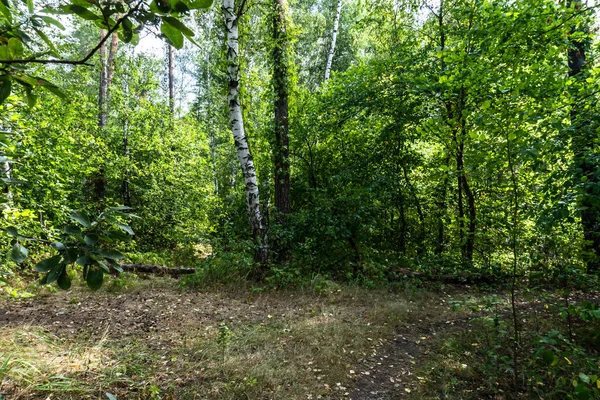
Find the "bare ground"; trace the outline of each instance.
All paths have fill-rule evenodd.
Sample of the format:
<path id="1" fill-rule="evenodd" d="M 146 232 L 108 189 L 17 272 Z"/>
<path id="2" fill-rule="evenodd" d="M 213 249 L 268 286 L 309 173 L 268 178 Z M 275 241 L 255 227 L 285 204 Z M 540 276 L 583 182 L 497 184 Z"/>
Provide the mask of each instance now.
<path id="1" fill-rule="evenodd" d="M 449 328 L 467 324 L 464 315 L 452 313 L 443 300 L 445 294 L 390 293 L 347 288 L 318 294 L 295 292 L 257 294 L 249 290 L 222 292 L 215 290 L 204 292 L 182 290 L 169 279 L 157 286 L 145 285 L 119 293 L 92 293 L 82 288 L 17 302 L 0 301 L 0 364 L 8 358 L 10 368 L 0 369 L 0 391 L 9 399 L 50 398 L 54 399 L 105 398 L 104 392 L 114 393 L 121 399 L 304 399 L 319 398 L 369 400 L 414 397 L 420 379 L 415 374 L 432 349 L 431 339 Z"/>

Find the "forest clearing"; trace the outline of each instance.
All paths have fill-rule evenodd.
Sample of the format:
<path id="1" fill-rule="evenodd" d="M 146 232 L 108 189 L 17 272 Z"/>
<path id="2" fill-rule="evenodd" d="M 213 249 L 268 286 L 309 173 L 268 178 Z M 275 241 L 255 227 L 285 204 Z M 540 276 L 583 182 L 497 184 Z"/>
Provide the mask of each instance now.
<path id="1" fill-rule="evenodd" d="M 223 399 L 227 400 L 358 399 L 600 399 L 600 78 L 599 3 L 587 0 L 0 0 L 0 399 L 71 400 Z"/>
<path id="2" fill-rule="evenodd" d="M 394 291 L 371 290 L 328 283 L 329 287 L 266 293 L 255 287 L 233 287 L 200 291 L 181 288 L 177 282 L 167 278 L 139 278 L 129 275 L 111 281 L 103 293 L 83 289 L 51 294 L 40 290 L 36 299 L 5 304 L 0 314 L 0 353 L 6 354 L 1 371 L 3 379 L 0 388 L 9 399 L 104 399 L 106 392 L 127 399 L 229 399 L 252 398 L 293 399 L 356 399 L 436 398 L 447 391 L 472 385 L 460 398 L 482 398 L 490 395 L 490 384 L 502 392 L 499 382 L 490 382 L 477 364 L 488 360 L 475 353 L 483 337 L 495 334 L 486 323 L 486 319 L 509 314 L 508 302 L 497 297 L 494 310 L 485 304 L 496 295 L 458 286 L 421 288 L 408 281 Z M 539 324 L 550 315 L 539 300 L 522 304 L 524 323 Z M 471 306 L 452 311 L 452 303 L 468 302 Z M 554 307 L 561 299 L 550 296 L 545 299 Z"/>

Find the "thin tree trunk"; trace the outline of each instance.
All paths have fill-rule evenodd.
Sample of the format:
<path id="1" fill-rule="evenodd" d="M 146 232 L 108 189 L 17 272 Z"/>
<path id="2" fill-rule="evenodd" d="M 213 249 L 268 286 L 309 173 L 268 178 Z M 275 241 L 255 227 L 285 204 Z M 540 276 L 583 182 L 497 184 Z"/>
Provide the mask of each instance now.
<path id="1" fill-rule="evenodd" d="M 439 256 L 444 252 L 445 246 L 445 226 L 446 206 L 446 202 L 448 182 L 448 176 L 446 173 L 445 175 L 438 193 L 436 205 L 438 210 L 437 223 L 438 223 L 437 230 L 437 242 L 435 248 L 434 253 Z M 449 167 L 450 159 L 449 153 L 444 165 Z"/>
<path id="2" fill-rule="evenodd" d="M 574 132 L 572 138 L 571 143 L 574 155 L 574 160 L 577 182 L 584 182 L 584 194 L 578 204 L 581 210 L 581 221 L 584 238 L 584 248 L 587 258 L 587 268 L 589 273 L 600 273 L 600 208 L 594 200 L 597 195 L 593 192 L 599 183 L 596 172 L 598 165 L 590 155 L 594 152 L 594 147 L 595 132 L 588 127 L 592 124 L 579 118 L 579 111 L 577 107 L 577 90 L 574 90 L 570 117 Z M 571 39 L 571 47 L 568 51 L 568 58 L 569 76 L 574 78 L 584 86 L 584 79 L 587 75 L 585 70 L 586 62 L 586 49 L 585 38 L 580 38 Z M 575 13 L 582 8 L 581 0 L 569 0 L 568 5 L 574 8 Z M 571 34 L 578 33 L 577 27 L 573 27 Z"/>
<path id="3" fill-rule="evenodd" d="M 274 191 L 275 207 L 277 211 L 276 219 L 278 224 L 285 230 L 288 224 L 288 220 L 291 209 L 290 196 L 289 139 L 288 135 L 289 127 L 288 87 L 287 54 L 286 10 L 287 6 L 286 0 L 274 0 L 273 21 L 273 37 L 274 41 L 273 56 L 273 82 L 275 98 L 274 109 L 275 131 L 274 162 Z M 278 264 L 284 264 L 290 260 L 290 249 L 289 242 L 284 239 L 279 238 L 274 246 Z"/>
<path id="4" fill-rule="evenodd" d="M 172 115 L 174 115 L 175 109 L 175 102 L 174 79 L 174 50 L 172 45 L 168 44 L 168 82 L 169 100 L 169 104 L 170 110 Z"/>
<path id="5" fill-rule="evenodd" d="M 403 176 L 413 198 L 417 212 L 419 220 L 419 235 L 417 247 L 417 255 L 422 256 L 425 251 L 425 224 L 424 215 L 419 197 L 418 196 L 417 191 L 410 180 L 406 169 L 404 165 L 402 165 Z"/>
<path id="6" fill-rule="evenodd" d="M 239 44 L 238 15 L 235 8 L 235 0 L 223 0 L 223 9 L 226 32 L 228 68 L 227 72 L 229 84 L 227 97 L 230 114 L 231 127 L 239 162 L 245 179 L 246 201 L 248 215 L 254 242 L 257 247 L 256 260 L 264 265 L 268 262 L 268 244 L 260 205 L 259 190 L 256 172 L 247 137 L 245 132 L 240 100 L 240 83 L 238 58 L 239 54 Z"/>
<path id="7" fill-rule="evenodd" d="M 106 100 L 108 100 L 109 94 L 110 89 L 114 75 L 115 67 L 115 61 L 116 55 L 118 48 L 118 36 L 115 32 L 111 36 L 111 40 L 108 55 L 106 70 Z"/>
<path id="8" fill-rule="evenodd" d="M 101 134 L 105 127 L 107 122 L 109 95 L 109 90 L 114 74 L 114 62 L 116 55 L 118 43 L 118 38 L 117 34 L 112 34 L 109 48 L 104 42 L 99 50 L 100 64 L 100 76 L 98 102 L 98 123 L 99 133 Z M 103 165 L 94 174 L 91 179 L 92 183 L 93 200 L 100 203 L 103 201 L 106 193 L 106 179 Z M 101 40 L 107 34 L 107 30 L 101 29 L 100 34 Z"/>
<path id="9" fill-rule="evenodd" d="M 333 60 L 339 27 L 339 23 L 341 15 L 342 4 L 342 0 L 337 0 L 336 15 L 335 15 L 330 47 L 328 54 L 325 71 L 324 80 L 325 84 L 327 82 L 330 76 Z"/>
<path id="10" fill-rule="evenodd" d="M 98 126 L 101 130 L 105 127 L 107 115 L 106 110 L 106 102 L 107 98 L 108 84 L 107 53 L 107 47 L 105 41 L 101 46 L 98 52 L 100 60 L 100 79 L 99 86 L 98 107 L 99 109 Z M 101 39 L 106 35 L 107 31 L 101 28 L 100 35 Z"/>

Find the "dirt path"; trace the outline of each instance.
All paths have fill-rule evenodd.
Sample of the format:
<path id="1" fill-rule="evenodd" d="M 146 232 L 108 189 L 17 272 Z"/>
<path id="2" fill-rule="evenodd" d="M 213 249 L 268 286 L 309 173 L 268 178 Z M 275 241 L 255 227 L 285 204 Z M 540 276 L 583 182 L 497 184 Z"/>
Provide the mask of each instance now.
<path id="1" fill-rule="evenodd" d="M 374 346 L 370 355 L 359 362 L 360 371 L 355 371 L 358 375 L 355 385 L 349 396 L 352 400 L 389 400 L 403 398 L 413 398 L 419 384 L 420 377 L 416 375 L 417 371 L 422 368 L 428 357 L 434 349 L 434 338 L 450 330 L 468 329 L 470 325 L 470 318 L 456 316 L 449 314 L 449 321 L 432 323 L 425 321 L 400 329 L 392 340 L 379 346 Z"/>

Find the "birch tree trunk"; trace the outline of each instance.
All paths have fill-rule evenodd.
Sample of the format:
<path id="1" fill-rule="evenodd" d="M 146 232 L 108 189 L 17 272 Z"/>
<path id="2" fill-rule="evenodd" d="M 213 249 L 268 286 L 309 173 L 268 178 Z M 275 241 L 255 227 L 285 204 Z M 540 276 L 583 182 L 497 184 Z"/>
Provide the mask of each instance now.
<path id="1" fill-rule="evenodd" d="M 273 37 L 274 41 L 273 56 L 273 83 L 275 99 L 274 106 L 275 137 L 274 156 L 274 192 L 275 207 L 277 211 L 276 220 L 285 230 L 288 223 L 288 217 L 291 211 L 290 198 L 289 131 L 288 80 L 287 55 L 286 10 L 286 0 L 274 0 L 273 21 Z M 283 240 L 276 240 L 273 245 L 278 263 L 283 264 L 290 260 L 290 244 Z"/>
<path id="2" fill-rule="evenodd" d="M 342 0 L 337 0 L 336 14 L 335 15 L 330 47 L 328 55 L 327 60 L 325 71 L 324 82 L 326 83 L 330 76 L 337 38 L 342 6 Z"/>
<path id="3" fill-rule="evenodd" d="M 245 180 L 246 201 L 248 216 L 254 242 L 257 247 L 256 260 L 264 265 L 268 260 L 268 245 L 260 204 L 259 189 L 256 172 L 247 137 L 245 132 L 240 100 L 240 75 L 238 59 L 239 53 L 239 43 L 238 16 L 235 6 L 235 0 L 223 0 L 223 9 L 226 33 L 228 67 L 227 72 L 229 84 L 227 97 L 230 114 L 231 127 L 238 158 Z"/>

